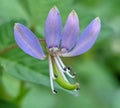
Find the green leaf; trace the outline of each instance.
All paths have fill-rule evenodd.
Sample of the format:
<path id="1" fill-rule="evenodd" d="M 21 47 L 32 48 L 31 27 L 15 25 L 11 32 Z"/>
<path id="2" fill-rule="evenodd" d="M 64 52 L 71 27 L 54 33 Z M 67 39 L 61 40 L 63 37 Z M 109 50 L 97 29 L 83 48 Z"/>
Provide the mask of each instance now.
<path id="1" fill-rule="evenodd" d="M 19 92 L 20 86 L 20 80 L 19 80 L 12 76 L 7 74 L 7 73 L 4 72 L 2 77 L 2 81 L 5 89 L 6 91 L 12 98 L 17 96 Z"/>
<path id="2" fill-rule="evenodd" d="M 0 52 L 3 48 L 4 49 L 11 46 L 13 44 L 15 44 L 14 36 L 13 33 L 14 23 L 18 21 L 23 23 L 26 21 L 22 20 L 11 20 L 6 22 L 5 22 L 1 24 L 0 25 Z"/>
<path id="3" fill-rule="evenodd" d="M 21 80 L 22 80 L 38 84 L 49 86 L 49 78 L 45 75 L 41 74 L 40 71 L 44 71 L 46 69 L 41 69 L 41 67 L 38 73 L 38 70 L 33 69 L 25 65 L 23 65 L 14 61 L 12 61 L 8 59 L 6 59 L 0 58 L 0 62 L 4 67 L 5 70 L 3 71 L 9 73 L 9 74 L 14 76 L 15 77 L 20 79 Z M 41 64 L 41 63 L 42 62 L 38 63 Z"/>
<path id="4" fill-rule="evenodd" d="M 78 66 L 77 67 L 79 73 L 80 71 L 79 75 L 80 73 L 80 77 L 83 82 L 88 88 L 89 90 L 93 91 L 96 96 L 100 99 L 102 103 L 106 103 L 106 104 L 110 102 L 111 102 L 112 97 L 114 92 L 115 92 L 115 87 L 116 89 L 117 85 L 115 78 L 112 75 L 108 69 L 99 63 L 94 61 L 91 59 L 89 60 L 80 61 L 82 62 L 78 64 L 80 65 Z"/>
<path id="5" fill-rule="evenodd" d="M 3 108 L 21 108 L 16 105 L 14 103 L 3 100 L 0 100 L 0 107 Z"/>
<path id="6" fill-rule="evenodd" d="M 52 91 L 50 94 L 49 90 L 43 89 L 42 87 L 34 86 L 34 84 L 31 88 L 31 89 L 24 99 L 23 100 L 21 104 L 21 108 L 35 108 L 33 107 L 37 108 L 41 108 L 39 107 L 46 108 L 53 108 L 54 105 L 56 100 L 55 99 L 54 94 L 53 96 Z"/>
<path id="7" fill-rule="evenodd" d="M 1 78 L 3 70 L 3 67 L 0 63 L 0 81 L 1 79 Z"/>
<path id="8" fill-rule="evenodd" d="M 28 17 L 26 13 L 20 5 L 19 6 L 18 0 L 10 0 L 12 1 L 6 0 L 1 0 L 0 3 L 0 16 L 2 19 L 1 21 L 0 19 L 0 24 L 6 21 L 8 21 L 12 19 L 24 19 L 22 18 L 27 19 L 28 19 Z"/>
<path id="9" fill-rule="evenodd" d="M 120 106 L 120 88 L 118 88 L 114 94 L 112 103 L 113 107 L 114 108 L 119 108 Z"/>

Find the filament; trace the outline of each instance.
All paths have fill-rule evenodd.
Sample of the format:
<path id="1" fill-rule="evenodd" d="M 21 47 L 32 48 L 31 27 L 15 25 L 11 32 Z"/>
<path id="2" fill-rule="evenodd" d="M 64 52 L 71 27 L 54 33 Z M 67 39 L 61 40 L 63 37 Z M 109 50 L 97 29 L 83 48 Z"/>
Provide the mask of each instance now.
<path id="1" fill-rule="evenodd" d="M 55 79 L 55 77 L 53 73 L 53 69 L 51 57 L 49 54 L 49 69 L 50 77 L 50 81 L 51 89 L 54 94 L 58 93 L 57 92 L 54 88 L 53 79 Z"/>
<path id="2" fill-rule="evenodd" d="M 75 75 L 71 75 L 70 73 L 70 69 L 67 69 L 66 67 L 59 56 L 57 55 L 56 54 L 57 59 L 59 62 L 62 68 L 62 70 L 64 73 L 65 71 L 67 75 L 72 78 L 75 78 Z"/>
<path id="3" fill-rule="evenodd" d="M 57 58 L 56 57 L 55 55 L 54 59 L 57 66 L 60 72 L 64 79 L 68 82 L 67 78 L 66 77 L 63 72 L 64 72 L 60 64 L 59 63 Z"/>

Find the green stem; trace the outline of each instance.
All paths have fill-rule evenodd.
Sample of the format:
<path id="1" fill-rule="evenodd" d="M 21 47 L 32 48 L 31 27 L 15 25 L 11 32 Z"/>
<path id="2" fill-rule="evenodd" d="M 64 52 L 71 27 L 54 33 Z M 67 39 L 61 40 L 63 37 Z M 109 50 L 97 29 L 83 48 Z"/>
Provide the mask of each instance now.
<path id="1" fill-rule="evenodd" d="M 2 55 L 7 52 L 8 52 L 13 49 L 18 47 L 17 46 L 15 43 L 14 45 L 12 45 L 0 51 L 0 55 Z"/>

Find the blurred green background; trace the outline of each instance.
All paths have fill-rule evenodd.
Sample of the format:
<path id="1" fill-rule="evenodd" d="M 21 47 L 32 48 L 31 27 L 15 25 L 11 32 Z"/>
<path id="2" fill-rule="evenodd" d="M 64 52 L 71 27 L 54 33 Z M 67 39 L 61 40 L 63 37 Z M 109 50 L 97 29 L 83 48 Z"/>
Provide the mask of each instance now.
<path id="1" fill-rule="evenodd" d="M 120 0 L 0 0 L 0 108 L 120 108 L 120 11 L 119 13 L 120 7 Z M 81 89 L 78 96 L 75 96 L 71 93 L 62 89 L 57 84 L 56 87 L 58 94 L 56 95 L 52 94 L 51 89 L 50 91 L 49 76 L 48 63 L 47 59 L 44 61 L 40 61 L 33 58 L 27 55 L 18 48 L 14 48 L 15 40 L 14 42 L 13 29 L 14 23 L 17 22 L 21 23 L 29 27 L 39 38 L 44 39 L 44 26 L 45 20 L 49 11 L 55 4 L 60 11 L 62 17 L 63 25 L 64 25 L 68 15 L 73 8 L 77 13 L 79 17 L 80 22 L 80 26 L 81 32 L 89 23 L 93 19 L 98 16 L 100 17 L 102 25 L 101 31 L 99 37 L 96 42 L 92 49 L 86 53 L 80 56 L 72 58 L 62 58 L 66 65 L 73 67 L 77 74 L 76 81 L 80 83 Z"/>

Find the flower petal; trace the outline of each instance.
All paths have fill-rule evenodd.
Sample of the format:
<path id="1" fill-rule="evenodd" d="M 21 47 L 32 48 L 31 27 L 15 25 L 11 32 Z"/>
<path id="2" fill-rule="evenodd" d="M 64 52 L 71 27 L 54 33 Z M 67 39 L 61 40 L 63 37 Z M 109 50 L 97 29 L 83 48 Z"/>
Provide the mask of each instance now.
<path id="1" fill-rule="evenodd" d="M 46 41 L 48 48 L 55 47 L 59 47 L 61 36 L 62 28 L 62 24 L 61 17 L 59 11 L 56 7 L 53 7 L 49 12 L 46 20 L 45 27 L 45 32 L 44 30 L 45 34 Z"/>
<path id="2" fill-rule="evenodd" d="M 100 31 L 101 25 L 101 23 L 99 17 L 98 17 L 94 19 L 86 28 L 82 33 L 75 47 L 71 52 L 64 54 L 62 55 L 65 56 L 76 56 L 82 54 L 86 52 L 92 47 L 96 40 Z"/>
<path id="3" fill-rule="evenodd" d="M 21 24 L 17 23 L 16 23 L 14 27 L 14 34 L 15 40 L 17 44 L 23 51 L 29 55 L 30 55 L 35 58 L 40 59 L 44 59 L 45 57 L 45 55 L 40 44 L 38 39 L 36 37 L 28 28 Z"/>
<path id="4" fill-rule="evenodd" d="M 65 25 L 64 28 L 63 34 L 62 37 L 62 44 L 61 42 L 62 48 L 64 48 L 68 51 L 70 51 L 73 47 L 75 44 L 77 40 L 77 38 L 79 34 L 79 20 L 77 15 L 75 11 L 73 10 L 69 15 Z"/>

